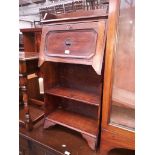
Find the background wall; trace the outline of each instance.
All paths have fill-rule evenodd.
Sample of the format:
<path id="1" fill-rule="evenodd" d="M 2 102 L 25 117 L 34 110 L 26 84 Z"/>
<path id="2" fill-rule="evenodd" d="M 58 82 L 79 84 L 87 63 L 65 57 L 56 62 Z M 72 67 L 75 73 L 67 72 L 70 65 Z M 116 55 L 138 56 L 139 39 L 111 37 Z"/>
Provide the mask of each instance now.
<path id="1" fill-rule="evenodd" d="M 77 1 L 79 0 L 19 0 L 19 21 L 20 27 L 32 27 L 34 26 L 33 22 L 35 21 L 39 21 L 40 20 L 39 9 L 43 7 L 47 7 L 52 6 L 56 4 L 60 4 L 62 3 L 64 4 L 70 2 Z M 86 0 L 82 0 L 84 1 Z"/>

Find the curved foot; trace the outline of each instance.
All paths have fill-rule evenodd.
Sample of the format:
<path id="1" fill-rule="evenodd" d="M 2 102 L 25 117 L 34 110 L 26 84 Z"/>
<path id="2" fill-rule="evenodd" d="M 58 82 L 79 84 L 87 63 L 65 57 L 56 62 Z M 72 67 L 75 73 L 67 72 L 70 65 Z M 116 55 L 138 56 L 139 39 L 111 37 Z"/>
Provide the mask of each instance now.
<path id="1" fill-rule="evenodd" d="M 90 136 L 85 134 L 81 133 L 83 137 L 87 142 L 89 146 L 92 150 L 96 150 L 96 148 L 97 138 L 93 137 Z"/>
<path id="2" fill-rule="evenodd" d="M 46 119 L 45 118 L 44 125 L 44 129 L 46 129 L 50 127 L 51 126 L 55 126 L 57 124 L 53 122 Z"/>

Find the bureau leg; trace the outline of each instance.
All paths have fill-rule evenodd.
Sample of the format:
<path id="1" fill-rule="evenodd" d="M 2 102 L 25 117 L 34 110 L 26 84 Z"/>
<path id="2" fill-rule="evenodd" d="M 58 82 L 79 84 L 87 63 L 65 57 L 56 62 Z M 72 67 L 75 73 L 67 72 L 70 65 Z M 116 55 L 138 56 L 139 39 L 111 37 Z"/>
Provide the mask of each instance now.
<path id="1" fill-rule="evenodd" d="M 87 142 L 89 146 L 92 150 L 95 150 L 96 148 L 96 142 L 97 144 L 96 138 L 89 136 L 85 134 L 81 133 L 83 137 Z"/>
<path id="2" fill-rule="evenodd" d="M 33 129 L 33 123 L 29 112 L 28 99 L 27 89 L 26 86 L 22 86 L 23 98 L 24 105 L 25 117 L 25 125 L 27 130 L 30 131 Z"/>

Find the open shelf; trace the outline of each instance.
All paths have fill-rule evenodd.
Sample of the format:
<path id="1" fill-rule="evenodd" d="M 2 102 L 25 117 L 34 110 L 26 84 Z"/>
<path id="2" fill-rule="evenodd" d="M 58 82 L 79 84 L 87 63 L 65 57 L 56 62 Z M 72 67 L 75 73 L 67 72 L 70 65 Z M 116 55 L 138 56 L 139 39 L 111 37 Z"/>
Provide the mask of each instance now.
<path id="1" fill-rule="evenodd" d="M 61 97 L 73 100 L 82 102 L 93 105 L 98 106 L 99 106 L 99 96 L 95 94 L 90 92 L 86 92 L 79 90 L 71 88 L 61 87 L 55 87 L 53 88 L 52 88 L 46 91 L 45 93 L 50 94 L 52 95 Z"/>
<path id="2" fill-rule="evenodd" d="M 71 112 L 65 111 L 61 109 L 57 109 L 57 110 L 53 112 L 46 117 L 47 120 L 52 122 L 74 130 L 90 136 L 96 138 L 98 131 L 98 121 L 94 119 L 81 115 Z"/>

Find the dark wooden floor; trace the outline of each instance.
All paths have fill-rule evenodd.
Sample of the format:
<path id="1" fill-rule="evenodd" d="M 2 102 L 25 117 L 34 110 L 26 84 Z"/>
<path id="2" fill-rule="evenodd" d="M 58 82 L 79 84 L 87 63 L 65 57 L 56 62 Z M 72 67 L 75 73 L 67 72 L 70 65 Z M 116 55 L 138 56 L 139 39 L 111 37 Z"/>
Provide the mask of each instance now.
<path id="1" fill-rule="evenodd" d="M 20 128 L 20 137 L 27 139 L 45 148 L 46 148 L 54 154 L 64 154 L 65 151 L 67 151 L 71 153 L 70 155 L 103 155 L 99 151 L 95 152 L 91 150 L 88 146 L 86 142 L 79 133 L 73 131 L 60 126 L 56 126 L 48 129 L 43 129 L 43 121 L 41 121 L 37 123 L 34 128 L 33 131 L 29 132 L 27 132 L 24 128 Z M 117 149 L 110 152 L 109 155 L 134 155 L 134 151 L 129 151 Z"/>

